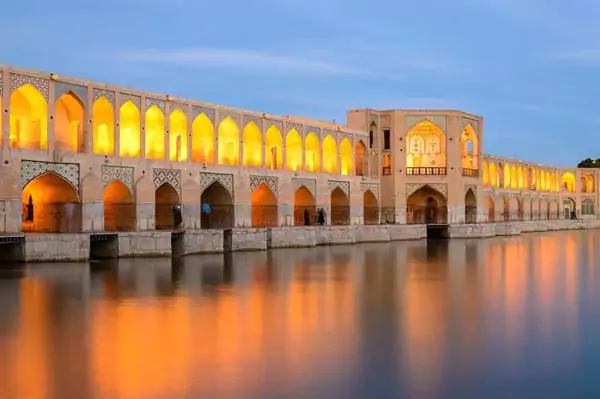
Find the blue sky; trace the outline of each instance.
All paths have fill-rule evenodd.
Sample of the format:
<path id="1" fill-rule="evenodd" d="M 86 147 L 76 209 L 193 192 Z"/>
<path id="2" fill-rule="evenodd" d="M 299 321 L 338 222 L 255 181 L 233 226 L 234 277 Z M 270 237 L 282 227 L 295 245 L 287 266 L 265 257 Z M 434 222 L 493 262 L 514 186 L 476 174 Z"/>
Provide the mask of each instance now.
<path id="1" fill-rule="evenodd" d="M 325 120 L 344 121 L 346 108 L 432 108 L 459 109 L 485 117 L 485 152 L 543 163 L 569 166 L 586 157 L 600 158 L 600 100 L 600 2 L 592 0 L 440 0 L 425 1 L 287 0 L 166 0 L 105 0 L 99 1 L 61 0 L 50 3 L 40 0 L 8 1 L 4 9 L 9 17 L 0 24 L 0 63 L 31 68 L 277 114 L 293 114 Z"/>

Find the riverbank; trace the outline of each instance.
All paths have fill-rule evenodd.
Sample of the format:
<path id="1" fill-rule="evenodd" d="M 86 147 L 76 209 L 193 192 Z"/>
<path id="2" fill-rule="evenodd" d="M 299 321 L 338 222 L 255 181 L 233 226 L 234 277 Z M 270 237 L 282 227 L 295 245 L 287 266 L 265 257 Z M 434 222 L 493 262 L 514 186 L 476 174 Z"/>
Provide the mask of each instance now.
<path id="1" fill-rule="evenodd" d="M 228 230 L 211 230 L 159 231 L 105 233 L 57 234 L 28 234 L 9 236 L 0 236 L 0 261 L 48 262 L 57 261 L 85 261 L 96 258 L 118 258 L 129 257 L 182 256 L 194 254 L 222 253 L 229 251 L 262 251 L 274 248 L 287 248 L 310 247 L 329 245 L 350 245 L 373 242 L 385 242 L 422 239 L 427 237 L 427 225 L 356 225 L 349 226 L 289 227 L 267 228 L 244 228 Z M 486 238 L 500 236 L 515 236 L 526 233 L 552 231 L 600 228 L 600 220 L 596 219 L 580 220 L 519 221 L 492 223 L 449 225 L 442 235 L 447 238 Z"/>

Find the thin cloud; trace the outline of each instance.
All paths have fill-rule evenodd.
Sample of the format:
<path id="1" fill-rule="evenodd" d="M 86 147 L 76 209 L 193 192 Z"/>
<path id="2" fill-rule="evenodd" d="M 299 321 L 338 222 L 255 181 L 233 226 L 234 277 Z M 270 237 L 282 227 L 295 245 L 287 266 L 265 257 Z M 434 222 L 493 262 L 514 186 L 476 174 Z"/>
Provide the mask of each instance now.
<path id="1" fill-rule="evenodd" d="M 600 50 L 588 49 L 590 50 L 578 50 L 559 53 L 553 56 L 553 58 L 562 61 L 579 64 L 596 65 L 600 65 Z"/>
<path id="2" fill-rule="evenodd" d="M 192 48 L 188 49 L 160 50 L 146 50 L 136 51 L 120 54 L 120 58 L 130 62 L 153 63 L 166 63 L 198 68 L 225 68 L 253 74 L 277 74 L 303 76 L 342 77 L 375 77 L 391 79 L 400 79 L 401 75 L 381 73 L 354 65 L 306 58 L 297 56 L 281 55 L 251 50 L 203 48 Z"/>

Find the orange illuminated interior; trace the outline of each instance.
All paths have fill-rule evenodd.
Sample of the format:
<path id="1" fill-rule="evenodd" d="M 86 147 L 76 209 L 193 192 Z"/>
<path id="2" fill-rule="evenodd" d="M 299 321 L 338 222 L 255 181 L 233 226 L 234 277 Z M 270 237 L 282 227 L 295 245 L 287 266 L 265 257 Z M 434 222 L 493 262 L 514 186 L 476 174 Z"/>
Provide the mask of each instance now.
<path id="1" fill-rule="evenodd" d="M 115 142 L 114 139 L 114 110 L 112 104 L 108 101 L 106 97 L 102 96 L 95 101 L 93 105 L 93 152 L 98 155 L 113 155 Z"/>
<path id="2" fill-rule="evenodd" d="M 286 169 L 294 172 L 298 171 L 302 169 L 302 139 L 300 135 L 295 129 L 291 129 L 288 133 L 286 137 Z"/>
<path id="3" fill-rule="evenodd" d="M 25 84 L 13 92 L 10 97 L 10 144 L 12 148 L 33 149 L 47 149 L 48 144 L 47 139 L 47 131 L 48 113 L 46 100 L 42 94 L 33 86 L 29 84 Z"/>
<path id="4" fill-rule="evenodd" d="M 214 164 L 214 128 L 212 123 L 206 114 L 202 113 L 195 118 L 192 124 L 192 161 L 197 163 Z"/>

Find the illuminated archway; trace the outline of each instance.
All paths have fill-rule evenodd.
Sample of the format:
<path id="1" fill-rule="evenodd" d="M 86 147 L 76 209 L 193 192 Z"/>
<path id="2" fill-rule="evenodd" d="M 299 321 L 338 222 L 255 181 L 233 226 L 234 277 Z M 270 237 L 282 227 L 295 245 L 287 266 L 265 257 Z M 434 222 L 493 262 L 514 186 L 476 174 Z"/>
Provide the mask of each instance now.
<path id="1" fill-rule="evenodd" d="M 368 171 L 367 150 L 366 146 L 361 139 L 356 144 L 354 149 L 355 175 L 358 176 L 366 176 Z"/>
<path id="2" fill-rule="evenodd" d="M 377 199 L 373 193 L 369 189 L 363 193 L 363 209 L 364 225 L 372 225 L 379 224 L 379 207 Z"/>
<path id="3" fill-rule="evenodd" d="M 490 187 L 490 176 L 489 178 L 490 172 L 487 161 L 484 161 L 483 163 L 482 172 L 482 177 L 484 189 Z"/>
<path id="4" fill-rule="evenodd" d="M 488 218 L 488 222 L 494 222 L 495 220 L 495 207 L 494 200 L 489 196 L 487 197 L 486 198 L 487 212 Z"/>
<path id="5" fill-rule="evenodd" d="M 552 191 L 552 177 L 554 175 L 549 172 L 546 172 L 546 191 L 548 192 Z"/>
<path id="6" fill-rule="evenodd" d="M 302 139 L 299 133 L 295 129 L 291 129 L 288 133 L 286 137 L 286 169 L 292 171 L 299 171 L 302 167 Z"/>
<path id="7" fill-rule="evenodd" d="M 523 167 L 521 166 L 519 166 L 517 170 L 518 175 L 517 180 L 518 183 L 517 184 L 518 188 L 522 190 L 525 188 L 524 184 L 524 180 Z"/>
<path id="8" fill-rule="evenodd" d="M 55 148 L 60 150 L 72 152 L 84 152 L 83 128 L 84 124 L 84 107 L 79 98 L 70 92 L 61 96 L 55 103 L 54 129 L 55 141 Z"/>
<path id="9" fill-rule="evenodd" d="M 489 165 L 490 185 L 490 187 L 494 188 L 498 187 L 498 182 L 499 184 L 498 177 L 498 172 L 496 166 L 494 162 L 490 162 Z"/>
<path id="10" fill-rule="evenodd" d="M 318 136 L 314 132 L 310 132 L 305 139 L 305 171 L 312 172 L 319 172 L 320 168 L 320 144 Z"/>
<path id="11" fill-rule="evenodd" d="M 294 226 L 309 225 L 316 225 L 316 204 L 315 199 L 311 192 L 305 186 L 301 186 L 296 191 L 294 195 Z"/>
<path id="12" fill-rule="evenodd" d="M 506 197 L 502 197 L 503 213 L 503 220 L 505 221 L 509 221 L 510 219 L 510 208 L 509 201 Z"/>
<path id="13" fill-rule="evenodd" d="M 194 119 L 192 126 L 192 162 L 207 164 L 214 164 L 214 128 L 212 123 L 208 117 L 203 112 Z"/>
<path id="14" fill-rule="evenodd" d="M 323 160 L 322 171 L 328 173 L 334 174 L 337 173 L 338 166 L 337 163 L 337 145 L 335 140 L 331 135 L 327 135 L 323 141 L 322 149 L 323 153 Z"/>
<path id="15" fill-rule="evenodd" d="M 511 167 L 511 188 L 514 189 L 518 188 L 519 181 L 518 178 L 518 171 L 517 166 L 513 165 Z"/>
<path id="16" fill-rule="evenodd" d="M 504 167 L 504 188 L 510 188 L 511 186 L 511 169 L 509 164 L 507 162 Z"/>
<path id="17" fill-rule="evenodd" d="M 265 152 L 266 156 L 266 165 L 268 169 L 281 169 L 283 165 L 283 154 L 282 150 L 283 142 L 282 136 L 280 131 L 277 127 L 273 125 L 267 130 L 266 135 L 266 148 Z"/>
<path id="18" fill-rule="evenodd" d="M 438 191 L 427 185 L 425 185 L 416 191 L 407 198 L 407 224 L 428 224 L 445 223 L 447 220 L 447 202 L 445 196 Z"/>
<path id="19" fill-rule="evenodd" d="M 176 190 L 168 183 L 163 183 L 155 192 L 155 225 L 157 230 L 172 230 L 178 228 L 175 224 L 176 206 L 179 206 L 179 196 Z"/>
<path id="20" fill-rule="evenodd" d="M 180 161 L 178 162 L 186 161 L 188 157 L 188 147 L 187 118 L 184 112 L 179 109 L 174 109 L 169 116 L 169 159 L 172 161 Z"/>
<path id="21" fill-rule="evenodd" d="M 114 110 L 112 104 L 104 96 L 100 97 L 94 102 L 92 110 L 93 116 L 93 153 L 99 155 L 113 155 L 115 142 L 114 137 Z"/>
<path id="22" fill-rule="evenodd" d="M 479 148 L 478 138 L 471 124 L 468 124 L 463 130 L 461 137 L 461 147 L 462 169 L 471 169 L 478 170 Z"/>
<path id="23" fill-rule="evenodd" d="M 262 132 L 255 122 L 251 121 L 245 126 L 243 133 L 243 165 L 249 167 L 254 167 L 258 168 L 262 167 Z"/>
<path id="24" fill-rule="evenodd" d="M 412 127 L 406 136 L 406 168 L 421 167 L 446 167 L 446 138 L 444 132 L 436 125 L 432 121 L 425 120 Z"/>
<path id="25" fill-rule="evenodd" d="M 563 189 L 570 193 L 575 193 L 575 177 L 573 173 L 567 172 L 562 175 L 561 180 L 561 185 Z"/>
<path id="26" fill-rule="evenodd" d="M 125 157 L 138 157 L 140 154 L 140 113 L 136 105 L 132 101 L 128 101 L 120 107 L 120 128 L 119 132 L 120 136 L 119 142 L 120 148 L 120 156 Z"/>
<path id="27" fill-rule="evenodd" d="M 503 188 L 505 187 L 504 178 L 505 175 L 504 170 L 504 165 L 502 162 L 498 162 L 497 172 L 498 180 L 498 186 L 499 188 Z"/>
<path id="28" fill-rule="evenodd" d="M 103 191 L 104 211 L 104 230 L 109 231 L 132 231 L 136 230 L 136 210 L 132 195 L 129 189 L 119 180 L 115 180 L 105 187 Z"/>
<path id="29" fill-rule="evenodd" d="M 251 219 L 252 227 L 274 227 L 278 226 L 278 205 L 276 196 L 266 184 L 262 183 L 252 192 L 251 199 Z"/>
<path id="30" fill-rule="evenodd" d="M 521 204 L 518 198 L 517 197 L 513 197 L 509 199 L 509 215 L 510 215 L 509 219 L 514 221 L 515 220 L 522 220 L 522 216 L 521 215 L 522 209 Z"/>
<path id="31" fill-rule="evenodd" d="M 344 138 L 340 144 L 340 151 L 341 175 L 346 176 L 352 174 L 353 170 L 353 161 L 352 144 L 348 138 Z"/>
<path id="32" fill-rule="evenodd" d="M 165 159 L 165 119 L 162 110 L 157 105 L 153 105 L 145 111 L 145 157 L 149 159 L 155 159 L 160 160 Z"/>
<path id="33" fill-rule="evenodd" d="M 234 214 L 233 199 L 229 191 L 218 182 L 216 181 L 204 190 L 201 196 L 201 229 L 214 229 L 233 228 L 235 219 Z"/>
<path id="34" fill-rule="evenodd" d="M 239 128 L 233 119 L 228 116 L 220 123 L 218 130 L 218 163 L 221 165 L 227 165 L 234 166 L 239 164 L 239 143 L 240 139 Z"/>
<path id="35" fill-rule="evenodd" d="M 22 230 L 26 232 L 67 233 L 73 233 L 81 231 L 81 206 L 78 194 L 70 183 L 52 172 L 48 172 L 37 177 L 31 181 L 23 188 L 22 195 Z"/>
<path id="36" fill-rule="evenodd" d="M 344 191 L 341 188 L 337 187 L 331 192 L 330 202 L 331 200 L 331 225 L 350 225 L 350 202 L 348 197 Z"/>
<path id="37" fill-rule="evenodd" d="M 29 84 L 25 84 L 14 91 L 10 97 L 10 144 L 12 148 L 37 149 L 47 149 L 48 139 L 47 132 L 48 112 L 46 100 L 42 94 L 33 86 Z"/>
<path id="38" fill-rule="evenodd" d="M 477 223 L 477 200 L 475 195 L 472 189 L 468 189 L 467 193 L 465 195 L 465 223 Z"/>
<path id="39" fill-rule="evenodd" d="M 581 177 L 581 192 L 586 193 L 594 193 L 595 191 L 594 182 L 594 178 L 592 174 L 582 174 Z"/>

